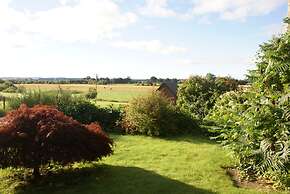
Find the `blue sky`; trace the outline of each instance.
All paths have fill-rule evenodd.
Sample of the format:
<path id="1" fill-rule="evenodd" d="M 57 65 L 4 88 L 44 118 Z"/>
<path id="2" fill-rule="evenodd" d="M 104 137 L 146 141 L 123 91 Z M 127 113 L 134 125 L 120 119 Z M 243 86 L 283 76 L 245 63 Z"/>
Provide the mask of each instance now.
<path id="1" fill-rule="evenodd" d="M 83 77 L 97 73 L 101 77 L 118 77 L 147 78 L 154 76 L 165 78 L 186 78 L 192 75 L 203 75 L 209 72 L 219 75 L 228 75 L 238 78 L 244 78 L 247 70 L 254 67 L 254 58 L 259 44 L 269 39 L 275 34 L 281 33 L 283 29 L 282 20 L 287 14 L 287 0 L 147 0 L 9 0 L 0 0 L 0 7 L 0 63 L 4 68 L 0 73 L 0 77 L 14 76 L 21 77 Z"/>

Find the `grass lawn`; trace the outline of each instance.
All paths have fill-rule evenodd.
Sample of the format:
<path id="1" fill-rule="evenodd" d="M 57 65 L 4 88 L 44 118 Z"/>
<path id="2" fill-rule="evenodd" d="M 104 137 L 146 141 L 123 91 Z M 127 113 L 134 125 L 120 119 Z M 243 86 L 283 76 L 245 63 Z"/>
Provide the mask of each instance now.
<path id="1" fill-rule="evenodd" d="M 95 164 L 74 164 L 74 170 L 66 170 L 59 174 L 49 175 L 40 183 L 36 184 L 25 184 L 18 178 L 11 177 L 11 170 L 0 170 L 0 193 L 52 194 L 157 194 L 162 193 L 166 194 L 221 193 L 226 193 L 233 194 L 237 193 L 252 194 L 262 192 L 248 189 L 243 189 L 234 187 L 232 182 L 225 172 L 222 166 L 228 166 L 234 163 L 227 154 L 219 145 L 202 138 L 192 138 L 188 136 L 184 137 L 168 139 L 162 139 L 139 136 L 126 136 L 112 135 L 116 143 L 115 152 L 111 157 L 106 158 L 100 162 Z"/>
<path id="2" fill-rule="evenodd" d="M 105 100 L 103 101 L 127 102 L 133 98 L 141 95 L 145 95 L 155 90 L 157 86 L 139 86 L 132 84 L 113 84 L 111 85 L 98 85 L 98 99 Z M 21 86 L 22 86 L 29 90 L 37 90 L 39 89 L 45 91 L 54 91 L 59 89 L 60 88 L 64 90 L 67 90 L 78 93 L 84 93 L 89 91 L 89 88 L 94 88 L 95 86 L 96 85 L 82 84 L 21 84 Z"/>

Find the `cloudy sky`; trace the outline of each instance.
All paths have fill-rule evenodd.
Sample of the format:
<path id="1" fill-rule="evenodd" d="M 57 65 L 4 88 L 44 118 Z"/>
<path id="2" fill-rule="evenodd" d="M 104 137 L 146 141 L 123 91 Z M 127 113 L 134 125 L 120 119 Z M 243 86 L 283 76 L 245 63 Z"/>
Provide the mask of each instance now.
<path id="1" fill-rule="evenodd" d="M 248 69 L 254 67 L 253 62 L 258 45 L 282 31 L 282 20 L 287 14 L 287 0 L 40 0 L 0 0 L 0 77 L 12 76 L 16 77 L 82 77 L 97 74 L 101 77 L 116 77 L 149 78 L 150 76 L 184 78 L 194 74 L 202 75 L 209 72 L 219 75 L 230 75 L 237 78 L 243 78 Z"/>

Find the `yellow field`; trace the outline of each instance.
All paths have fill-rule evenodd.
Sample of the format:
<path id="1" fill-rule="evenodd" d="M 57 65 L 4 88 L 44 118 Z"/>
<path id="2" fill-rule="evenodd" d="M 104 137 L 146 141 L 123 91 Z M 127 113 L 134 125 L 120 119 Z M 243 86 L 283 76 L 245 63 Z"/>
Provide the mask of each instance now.
<path id="1" fill-rule="evenodd" d="M 121 102 L 125 103 L 132 99 L 132 98 L 149 94 L 151 92 L 156 90 L 158 88 L 155 86 L 139 86 L 132 84 L 114 84 L 112 85 L 99 85 L 97 86 L 98 92 L 98 99 L 109 102 Z M 89 88 L 95 88 L 96 86 L 97 85 L 81 84 L 22 84 L 16 86 L 22 86 L 26 88 L 28 90 L 34 90 L 51 91 L 60 89 L 65 90 L 80 93 L 84 93 L 89 91 Z"/>

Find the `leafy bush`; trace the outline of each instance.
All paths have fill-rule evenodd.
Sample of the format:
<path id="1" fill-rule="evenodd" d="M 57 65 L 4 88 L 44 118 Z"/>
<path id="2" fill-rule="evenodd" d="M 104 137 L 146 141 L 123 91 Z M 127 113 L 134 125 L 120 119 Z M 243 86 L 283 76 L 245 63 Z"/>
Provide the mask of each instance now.
<path id="1" fill-rule="evenodd" d="M 97 90 L 96 88 L 89 88 L 89 90 L 85 95 L 86 98 L 89 99 L 96 99 L 97 97 L 97 93 L 98 95 Z"/>
<path id="2" fill-rule="evenodd" d="M 13 93 L 17 92 L 17 88 L 12 82 L 8 81 L 2 81 L 0 84 L 0 91 L 3 92 L 9 93 Z"/>
<path id="3" fill-rule="evenodd" d="M 20 108 L 7 114 L 4 118 L 0 119 L 0 165 L 2 168 L 9 167 L 20 167 L 33 168 L 35 177 L 39 175 L 39 168 L 44 165 L 54 162 L 64 165 L 74 162 L 83 161 L 93 161 L 98 160 L 105 156 L 112 154 L 112 140 L 104 133 L 99 125 L 93 123 L 89 125 L 83 125 L 69 117 L 64 115 L 63 113 L 52 107 L 40 105 L 29 108 L 23 104 Z"/>
<path id="4" fill-rule="evenodd" d="M 18 91 L 16 86 L 11 86 L 3 90 L 2 91 L 2 92 L 9 93 L 16 93 Z"/>
<path id="5" fill-rule="evenodd" d="M 251 89 L 244 91 L 227 93 L 220 98 L 212 111 L 206 119 L 217 125 L 213 131 L 225 146 L 231 149 L 239 160 L 239 167 L 246 176 L 251 178 L 264 177 L 268 178 L 275 182 L 275 186 L 280 187 L 285 187 L 289 184 L 290 152 L 289 146 L 290 144 L 290 104 L 289 100 L 290 68 L 290 38 L 289 33 L 274 38 L 269 42 L 262 45 L 257 58 L 257 66 L 256 70 L 250 72 L 249 77 L 253 84 Z"/>
<path id="6" fill-rule="evenodd" d="M 121 116 L 121 110 L 112 107 L 104 108 L 98 107 L 93 104 L 80 96 L 74 96 L 69 92 L 60 91 L 55 92 L 51 92 L 33 91 L 27 92 L 19 96 L 11 98 L 8 103 L 11 109 L 15 109 L 19 108 L 21 104 L 25 104 L 30 107 L 33 107 L 34 105 L 41 104 L 55 106 L 66 115 L 70 116 L 82 123 L 87 124 L 93 122 L 99 122 L 105 129 L 109 129 L 111 130 L 115 128 Z"/>
<path id="7" fill-rule="evenodd" d="M 191 77 L 183 83 L 178 92 L 178 96 L 177 103 L 178 106 L 182 111 L 187 113 L 196 119 L 201 120 L 207 115 L 210 110 L 214 105 L 217 98 L 222 94 L 228 91 L 235 90 L 238 86 L 238 81 L 229 77 L 216 77 L 209 73 L 206 77 L 196 76 Z"/>
<path id="8" fill-rule="evenodd" d="M 287 182 L 287 167 L 289 164 L 290 148 L 289 150 L 290 140 L 289 130 L 290 126 L 290 107 L 289 102 L 283 104 L 278 96 L 258 93 L 255 91 L 249 91 L 247 92 L 230 92 L 223 95 L 217 102 L 214 108 L 207 118 L 215 123 L 217 127 L 212 131 L 219 135 L 216 137 L 221 140 L 222 144 L 231 149 L 239 160 L 240 169 L 249 177 L 254 178 L 262 176 L 276 180 L 279 187 Z"/>
<path id="9" fill-rule="evenodd" d="M 3 117 L 5 115 L 5 111 L 1 109 L 0 110 L 0 117 Z"/>
<path id="10" fill-rule="evenodd" d="M 197 121 L 190 116 L 191 115 L 185 113 L 181 111 L 177 108 L 176 107 L 175 118 L 176 126 L 178 126 L 179 131 L 177 132 L 182 133 L 189 133 L 195 135 L 204 135 L 204 131 L 205 132 L 202 128 L 201 129 L 197 123 Z"/>
<path id="11" fill-rule="evenodd" d="M 38 104 L 49 105 L 57 105 L 58 101 L 58 93 L 45 92 L 39 91 L 30 91 L 26 92 L 21 95 L 15 96 L 10 98 L 8 103 L 10 108 L 12 109 L 16 109 L 20 107 L 21 104 L 25 104 L 30 107 L 34 107 L 33 106 Z M 69 95 L 70 94 L 63 93 L 59 96 L 61 96 L 61 98 L 66 98 L 63 100 L 67 100 Z"/>
<path id="12" fill-rule="evenodd" d="M 255 86 L 263 90 L 267 89 L 271 89 L 277 91 L 283 91 L 285 85 L 289 85 L 290 81 L 290 39 L 290 33 L 288 33 L 275 37 L 268 42 L 261 45 L 257 57 L 257 65 L 255 70 L 250 71 L 250 74 L 248 75 L 249 79 L 253 82 Z"/>
<path id="13" fill-rule="evenodd" d="M 111 107 L 104 107 L 104 108 L 96 106 L 90 102 L 80 98 L 73 98 L 68 104 L 66 100 L 64 103 L 59 103 L 58 106 L 59 110 L 63 111 L 66 115 L 70 116 L 82 123 L 86 123 L 85 124 L 97 121 L 106 129 L 109 130 L 113 130 L 116 126 L 117 128 L 118 121 L 121 120 L 121 111 L 122 110 Z"/>
<path id="14" fill-rule="evenodd" d="M 124 117 L 122 123 L 122 125 L 127 133 L 134 134 L 143 134 L 151 136 L 162 136 L 177 133 L 179 129 L 177 125 L 176 110 L 174 106 L 164 97 L 158 93 L 153 93 L 149 96 L 136 98 L 130 102 L 130 103 L 125 109 Z"/>

